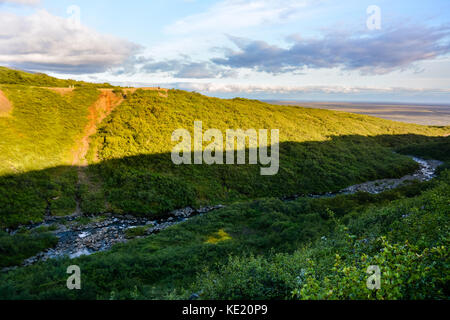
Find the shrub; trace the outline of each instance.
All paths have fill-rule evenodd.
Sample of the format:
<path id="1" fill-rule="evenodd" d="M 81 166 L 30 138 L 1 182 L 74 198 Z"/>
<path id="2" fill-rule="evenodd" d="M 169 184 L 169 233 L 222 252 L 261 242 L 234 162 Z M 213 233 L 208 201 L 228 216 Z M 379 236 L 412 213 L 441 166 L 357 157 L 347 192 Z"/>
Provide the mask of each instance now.
<path id="1" fill-rule="evenodd" d="M 56 245 L 58 241 L 56 237 L 49 233 L 43 231 L 45 230 L 39 230 L 34 233 L 29 234 L 25 233 L 20 233 L 12 236 L 4 232 L 0 231 L 0 268 L 19 265 L 27 258 L 31 257 L 39 252 Z"/>

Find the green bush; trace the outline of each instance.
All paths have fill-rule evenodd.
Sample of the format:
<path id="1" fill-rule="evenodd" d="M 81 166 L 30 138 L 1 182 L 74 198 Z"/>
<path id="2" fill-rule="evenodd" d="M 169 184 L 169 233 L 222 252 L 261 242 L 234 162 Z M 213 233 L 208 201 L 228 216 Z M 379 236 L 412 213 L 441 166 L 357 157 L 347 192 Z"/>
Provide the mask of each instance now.
<path id="1" fill-rule="evenodd" d="M 267 259 L 260 256 L 240 257 L 230 257 L 228 261 L 225 265 L 219 267 L 219 273 L 206 270 L 199 275 L 199 282 L 198 287 L 201 288 L 201 299 L 222 300 L 244 300 L 253 299 L 260 300 L 285 299 L 298 286 L 298 278 L 297 274 L 301 274 L 301 268 L 285 255 L 279 254 Z"/>
<path id="2" fill-rule="evenodd" d="M 449 221 L 450 208 L 448 204 L 450 175 L 448 171 L 443 173 L 434 186 L 421 195 L 407 199 L 401 199 L 380 206 L 368 207 L 358 214 L 353 212 L 339 221 L 329 209 L 327 216 L 336 223 L 336 230 L 318 239 L 310 245 L 291 254 L 256 256 L 234 256 L 225 264 L 203 273 L 198 273 L 197 280 L 191 291 L 201 292 L 201 299 L 258 299 L 265 298 L 288 299 L 292 298 L 301 299 L 445 299 L 449 298 L 448 284 L 450 279 L 447 271 L 450 265 L 448 246 L 450 232 Z M 377 290 L 368 290 L 367 285 L 367 268 L 372 265 L 379 266 L 381 273 L 381 288 Z M 346 220 L 348 227 L 341 223 Z"/>
<path id="3" fill-rule="evenodd" d="M 146 235 L 146 231 L 148 230 L 148 227 L 137 227 L 133 228 L 130 228 L 125 231 L 125 234 L 127 238 L 134 238 Z"/>
<path id="4" fill-rule="evenodd" d="M 56 245 L 58 241 L 57 238 L 44 230 L 38 231 L 34 233 L 20 233 L 12 236 L 4 232 L 0 231 L 0 268 L 19 265 L 27 258 L 31 257 L 39 252 Z"/>
<path id="5" fill-rule="evenodd" d="M 448 254 L 448 247 L 444 245 L 428 248 L 421 250 L 416 246 L 412 245 L 407 242 L 403 244 L 391 244 L 383 237 L 378 240 L 382 243 L 380 247 L 380 252 L 372 257 L 359 250 L 350 257 L 342 258 L 338 253 L 332 271 L 322 278 L 317 278 L 314 262 L 309 260 L 310 264 L 304 274 L 305 279 L 300 290 L 296 289 L 292 293 L 297 297 L 304 300 L 318 299 L 322 300 L 327 299 L 338 300 L 359 299 L 393 300 L 428 299 L 448 299 L 448 285 L 450 278 L 447 273 L 450 262 L 450 258 Z M 367 270 L 369 266 L 378 266 L 380 270 L 380 289 L 368 289 L 367 284 L 368 275 Z M 354 247 L 358 247 L 355 243 Z"/>

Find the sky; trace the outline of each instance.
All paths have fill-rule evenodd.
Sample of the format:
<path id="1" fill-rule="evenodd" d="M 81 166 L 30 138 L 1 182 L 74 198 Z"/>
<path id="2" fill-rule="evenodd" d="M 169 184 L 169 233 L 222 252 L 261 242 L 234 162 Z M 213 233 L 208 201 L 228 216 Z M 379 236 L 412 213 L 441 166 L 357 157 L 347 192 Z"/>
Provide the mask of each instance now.
<path id="1" fill-rule="evenodd" d="M 0 0 L 0 65 L 36 72 L 43 72 L 57 77 L 130 86 L 157 86 L 195 91 L 208 95 L 227 98 L 238 97 L 274 100 L 395 102 L 420 103 L 450 103 L 450 0 L 385 0 L 177 0 L 134 0 L 122 1 L 100 0 Z"/>

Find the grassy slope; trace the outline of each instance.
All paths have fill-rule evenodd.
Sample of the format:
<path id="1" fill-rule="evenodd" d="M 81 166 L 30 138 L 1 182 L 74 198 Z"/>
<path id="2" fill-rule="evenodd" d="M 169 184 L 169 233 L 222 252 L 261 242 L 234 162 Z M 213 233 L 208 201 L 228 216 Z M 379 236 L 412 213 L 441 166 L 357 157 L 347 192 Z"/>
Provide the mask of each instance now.
<path id="1" fill-rule="evenodd" d="M 6 299 L 57 299 L 79 299 L 188 298 L 192 292 L 201 292 L 201 298 L 232 299 L 273 299 L 298 298 L 372 298 L 365 286 L 367 264 L 378 264 L 382 267 L 383 289 L 376 298 L 443 298 L 449 295 L 447 291 L 449 258 L 448 253 L 450 172 L 446 171 L 436 182 L 416 185 L 378 195 L 366 195 L 344 196 L 333 199 L 301 199 L 287 203 L 272 198 L 237 204 L 205 216 L 198 216 L 183 224 L 167 229 L 156 235 L 115 246 L 111 251 L 73 260 L 64 259 L 46 262 L 0 275 L 0 297 Z M 67 265 L 78 264 L 82 271 L 83 290 L 68 291 L 65 286 Z M 343 258 L 334 270 L 336 254 Z M 350 275 L 342 271 L 344 267 L 352 268 Z M 384 243 L 380 236 L 385 236 L 389 244 Z M 332 293 L 328 290 L 343 288 Z M 406 239 L 410 244 L 404 246 Z M 213 238 L 221 241 L 209 241 Z"/>
<path id="2" fill-rule="evenodd" d="M 76 141 L 80 138 L 87 121 L 88 107 L 95 102 L 99 94 L 98 90 L 94 88 L 77 88 L 71 93 L 64 96 L 46 89 L 16 85 L 0 85 L 1 89 L 8 97 L 14 106 L 11 117 L 0 118 L 0 223 L 7 226 L 19 223 L 26 223 L 31 220 L 41 220 L 47 209 L 52 209 L 53 213 L 57 215 L 73 213 L 76 205 L 75 196 L 77 177 L 75 167 L 57 167 L 71 162 L 71 152 Z"/>
<path id="3" fill-rule="evenodd" d="M 91 173 L 103 182 L 104 189 L 96 195 L 91 192 L 85 203 L 96 203 L 92 208 L 86 206 L 85 211 L 93 213 L 106 210 L 120 213 L 155 214 L 178 207 L 215 202 L 226 202 L 268 196 L 282 196 L 333 191 L 352 184 L 377 178 L 401 176 L 413 170 L 416 165 L 408 158 L 392 153 L 389 148 L 412 143 L 431 141 L 427 136 L 443 135 L 449 129 L 406 124 L 364 116 L 323 110 L 270 105 L 256 101 L 243 99 L 224 100 L 181 91 L 170 90 L 167 99 L 153 92 L 141 90 L 132 95 L 106 119 L 91 143 L 90 155 L 91 160 L 97 156 L 100 163 L 92 166 Z M 280 172 L 274 176 L 260 176 L 259 165 L 211 165 L 174 166 L 170 159 L 170 153 L 175 143 L 170 140 L 172 132 L 179 128 L 187 128 L 192 134 L 194 120 L 202 120 L 204 132 L 209 128 L 217 128 L 224 132 L 229 128 L 280 129 Z M 101 204 L 107 200 L 109 208 Z M 164 192 L 171 188 L 170 194 Z"/>
<path id="4" fill-rule="evenodd" d="M 71 164 L 75 143 L 79 140 L 88 121 L 88 109 L 97 99 L 100 93 L 96 88 L 103 87 L 113 87 L 108 84 L 94 84 L 71 80 L 62 80 L 42 74 L 33 74 L 0 67 L 0 88 L 14 107 L 8 117 L 0 117 L 0 225 L 9 226 L 41 220 L 46 211 L 58 215 L 73 213 L 76 205 L 75 201 L 77 178 L 76 168 L 60 166 Z M 73 85 L 77 89 L 62 95 L 44 87 L 67 87 Z"/>
<path id="5" fill-rule="evenodd" d="M 79 88 L 64 96 L 46 89 L 32 87 L 11 85 L 0 85 L 2 90 L 13 104 L 12 117 L 0 118 L 0 174 L 37 170 L 70 163 L 70 152 L 76 139 L 80 138 L 82 131 L 87 123 L 88 107 L 95 102 L 100 92 L 94 88 Z"/>
<path id="6" fill-rule="evenodd" d="M 79 87 L 83 86 L 96 87 L 106 88 L 107 87 L 113 87 L 109 84 L 98 84 L 88 83 L 83 81 L 67 80 L 58 79 L 41 73 L 29 73 L 0 66 L 0 84 L 16 84 L 30 86 L 53 87 L 67 87 L 72 86 Z"/>
<path id="7" fill-rule="evenodd" d="M 449 128 L 443 129 L 397 122 L 366 116 L 334 111 L 286 106 L 271 105 L 258 101 L 238 98 L 229 100 L 208 97 L 195 93 L 190 93 L 179 90 L 170 90 L 167 98 L 159 96 L 157 92 L 138 90 L 135 94 L 131 95 L 123 105 L 112 114 L 97 136 L 102 140 L 106 136 L 107 140 L 98 151 L 101 160 L 105 160 L 143 154 L 161 154 L 170 152 L 175 144 L 169 140 L 174 129 L 185 128 L 192 132 L 193 122 L 197 120 L 203 121 L 203 129 L 214 128 L 221 130 L 241 128 L 270 129 L 280 129 L 280 142 L 287 142 L 326 141 L 332 136 L 356 135 L 371 136 L 384 134 L 397 135 L 413 133 L 419 135 L 436 135 L 448 133 Z"/>
<path id="8" fill-rule="evenodd" d="M 447 244 L 449 173 L 444 171 L 439 181 L 416 185 L 378 195 L 341 196 L 335 199 L 301 199 L 287 204 L 273 198 L 238 203 L 209 215 L 198 217 L 150 237 L 115 246 L 112 251 L 70 261 L 66 259 L 51 261 L 0 275 L 0 297 L 5 299 L 26 298 L 170 298 L 187 297 L 193 291 L 203 291 L 202 298 L 291 298 L 294 291 L 296 298 L 367 298 L 367 290 L 352 291 L 356 280 L 364 276 L 364 268 L 353 270 L 344 280 L 346 291 L 329 294 L 328 286 L 342 278 L 341 268 L 333 269 L 336 252 L 344 257 L 343 267 L 359 265 L 364 253 L 368 253 L 372 262 L 380 258 L 407 268 L 403 270 L 392 270 L 391 274 L 402 273 L 401 277 L 392 280 L 393 298 L 448 297 L 445 287 L 448 264 Z M 90 166 L 91 180 L 101 186 L 95 193 L 87 185 L 81 188 L 85 209 L 103 210 L 106 199 L 117 212 L 153 213 L 186 204 L 315 191 L 326 191 L 371 178 L 401 175 L 415 166 L 409 159 L 391 153 L 392 148 L 403 147 L 403 152 L 447 160 L 448 139 L 427 137 L 448 133 L 448 128 L 435 128 L 403 124 L 369 117 L 319 110 L 274 106 L 242 99 L 222 100 L 179 91 L 170 91 L 167 99 L 149 92 L 136 92 L 108 118 L 92 143 L 91 160 L 97 151 L 101 162 Z M 3 174 L 0 178 L 0 222 L 5 226 L 42 218 L 46 208 L 55 213 L 65 213 L 74 205 L 76 173 L 73 168 L 64 166 L 40 170 L 47 167 L 65 163 L 65 155 L 87 120 L 79 112 L 59 118 L 66 112 L 87 109 L 91 90 L 84 89 L 64 98 L 47 90 L 20 86 L 0 85 L 15 104 L 12 119 L 0 119 L 2 125 L 1 166 Z M 280 175 L 264 180 L 254 166 L 173 166 L 165 153 L 172 150 L 168 140 L 173 129 L 180 127 L 192 128 L 192 121 L 203 120 L 204 127 L 227 128 L 280 128 L 282 147 Z M 12 239 L 1 234 L 0 255 L 19 259 L 30 241 L 36 242 L 29 254 L 54 242 L 46 236 L 25 235 Z M 72 264 L 80 264 L 83 276 L 83 291 L 66 290 L 66 267 Z M 350 230 L 335 229 L 329 208 L 334 212 L 340 225 L 345 224 Z M 383 234 L 398 247 L 375 240 Z M 308 269 L 308 256 L 317 267 L 317 274 Z M 4 176 L 14 170 L 11 163 L 25 172 Z M 368 239 L 366 248 L 353 240 Z M 377 255 L 381 248 L 389 249 L 385 255 Z M 423 252 L 442 245 L 441 251 Z M 410 240 L 411 250 L 401 244 Z M 303 272 L 305 276 L 300 283 L 297 276 Z M 226 263 L 230 254 L 235 257 Z M 208 268 L 206 275 L 201 271 Z"/>
<path id="9" fill-rule="evenodd" d="M 179 207 L 242 200 L 268 196 L 283 196 L 334 191 L 352 184 L 377 178 L 400 176 L 415 169 L 416 165 L 411 159 L 392 153 L 389 147 L 437 140 L 430 137 L 444 134 L 449 129 L 398 123 L 370 117 L 330 111 L 268 105 L 257 101 L 242 99 L 224 100 L 176 90 L 170 90 L 167 98 L 155 92 L 139 90 L 132 94 L 105 120 L 91 142 L 89 175 L 78 189 L 76 170 L 68 165 L 71 151 L 87 122 L 87 109 L 98 96 L 98 90 L 90 87 L 78 88 L 71 93 L 62 95 L 43 88 L 1 84 L 1 88 L 14 106 L 11 117 L 0 118 L 0 225 L 11 226 L 41 220 L 44 214 L 62 215 L 74 212 L 76 197 L 81 197 L 82 212 L 96 214 L 106 212 L 158 215 Z M 260 165 L 215 165 L 175 166 L 170 159 L 170 152 L 176 143 L 169 141 L 173 130 L 180 128 L 192 129 L 194 120 L 203 120 L 203 129 L 216 128 L 224 131 L 228 128 L 280 129 L 280 172 L 275 176 L 260 176 Z"/>

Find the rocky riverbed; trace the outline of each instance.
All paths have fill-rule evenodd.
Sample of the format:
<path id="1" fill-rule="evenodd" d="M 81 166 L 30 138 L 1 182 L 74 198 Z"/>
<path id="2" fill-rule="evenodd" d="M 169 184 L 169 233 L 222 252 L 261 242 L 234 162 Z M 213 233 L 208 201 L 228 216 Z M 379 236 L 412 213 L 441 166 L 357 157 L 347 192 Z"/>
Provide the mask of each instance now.
<path id="1" fill-rule="evenodd" d="M 339 193 L 344 194 L 352 194 L 358 192 L 366 192 L 375 194 L 391 189 L 396 188 L 409 181 L 427 181 L 433 178 L 435 174 L 436 169 L 443 163 L 436 160 L 424 160 L 419 158 L 413 157 L 413 160 L 417 162 L 420 166 L 419 170 L 413 174 L 404 176 L 398 179 L 383 179 L 367 182 L 360 184 L 354 185 L 344 189 Z"/>
<path id="2" fill-rule="evenodd" d="M 128 215 L 120 216 L 109 214 L 88 217 L 79 215 L 66 217 L 47 217 L 43 223 L 25 226 L 17 230 L 7 230 L 12 235 L 24 229 L 31 230 L 39 228 L 48 228 L 58 239 L 58 244 L 54 247 L 27 259 L 23 263 L 23 267 L 37 262 L 64 256 L 74 258 L 110 249 L 114 244 L 126 242 L 130 238 L 144 237 L 158 232 L 176 224 L 181 223 L 193 216 L 207 213 L 224 207 L 223 204 L 195 209 L 190 207 L 173 211 L 164 219 L 155 220 Z M 373 181 L 351 186 L 336 193 L 329 193 L 318 195 L 308 195 L 315 198 L 335 196 L 339 194 L 352 194 L 360 191 L 372 193 L 377 193 L 397 187 L 408 181 L 426 181 L 434 178 L 436 169 L 442 163 L 435 160 L 425 160 L 417 158 L 413 158 L 420 166 L 419 170 L 413 174 L 397 179 L 385 179 Z M 283 200 L 287 201 L 301 197 L 297 195 Z"/>
<path id="3" fill-rule="evenodd" d="M 400 178 L 388 179 L 380 179 L 350 186 L 337 192 L 329 192 L 320 194 L 298 195 L 294 195 L 283 199 L 288 201 L 307 196 L 307 197 L 316 198 L 333 197 L 339 195 L 353 194 L 359 192 L 365 192 L 373 194 L 377 194 L 385 191 L 399 187 L 407 182 L 416 181 L 422 182 L 423 181 L 428 181 L 435 177 L 436 169 L 443 164 L 441 161 L 435 160 L 426 160 L 415 157 L 410 157 L 419 164 L 419 169 L 412 174 L 407 175 Z"/>
<path id="4" fill-rule="evenodd" d="M 196 209 L 189 207 L 173 211 L 164 219 L 154 220 L 127 215 L 123 216 L 108 214 L 100 216 L 84 216 L 52 217 L 46 218 L 43 223 L 25 226 L 9 232 L 12 235 L 25 230 L 32 230 L 40 228 L 45 228 L 51 231 L 58 239 L 58 243 L 55 248 L 51 248 L 25 260 L 22 265 L 27 266 L 35 263 L 39 261 L 45 261 L 49 259 L 67 256 L 74 258 L 84 255 L 88 255 L 96 252 L 108 250 L 115 244 L 125 242 L 131 238 L 137 238 L 157 233 L 164 229 L 185 221 L 192 216 L 204 214 L 223 207 L 222 205 L 217 205 Z M 12 268 L 6 268 L 2 271 L 7 271 Z M 137 235 L 133 231 L 139 229 Z"/>

